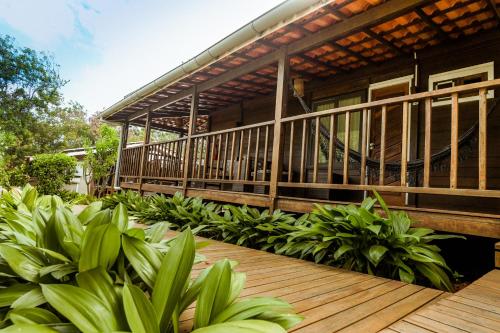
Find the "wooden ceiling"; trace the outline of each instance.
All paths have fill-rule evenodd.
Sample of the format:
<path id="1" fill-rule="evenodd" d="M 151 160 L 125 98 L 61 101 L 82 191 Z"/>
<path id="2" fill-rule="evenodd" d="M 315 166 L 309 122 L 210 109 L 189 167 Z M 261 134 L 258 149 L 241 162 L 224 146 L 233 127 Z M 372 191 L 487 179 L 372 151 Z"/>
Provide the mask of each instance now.
<path id="1" fill-rule="evenodd" d="M 406 54 L 410 55 L 415 51 L 473 34 L 498 27 L 500 23 L 499 9 L 500 0 L 441 0 L 428 2 L 396 17 L 390 17 L 371 26 L 333 40 L 327 40 L 311 48 L 290 56 L 291 77 L 300 77 L 306 80 L 329 78 L 339 73 L 345 73 L 372 64 L 378 64 Z M 172 84 L 110 116 L 108 120 L 121 121 L 165 98 L 176 94 L 262 57 L 286 45 L 308 37 L 340 22 L 345 21 L 386 2 L 403 0 L 337 0 L 306 16 L 271 33 L 183 79 Z M 208 115 L 215 110 L 250 99 L 274 93 L 276 82 L 276 67 L 273 65 L 262 68 L 254 72 L 246 74 L 200 93 L 199 104 L 198 131 L 208 131 Z M 186 98 L 154 111 L 153 128 L 185 132 L 187 126 L 191 99 Z M 140 118 L 132 122 L 138 125 L 144 124 L 144 120 Z"/>

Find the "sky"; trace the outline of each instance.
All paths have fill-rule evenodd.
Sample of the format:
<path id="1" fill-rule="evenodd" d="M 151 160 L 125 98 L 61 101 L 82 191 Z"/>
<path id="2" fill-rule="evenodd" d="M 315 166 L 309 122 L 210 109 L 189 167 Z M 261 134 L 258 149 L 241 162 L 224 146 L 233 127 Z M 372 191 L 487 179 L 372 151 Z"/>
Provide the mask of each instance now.
<path id="1" fill-rule="evenodd" d="M 77 101 L 85 107 L 89 114 L 99 112 L 115 103 L 129 93 L 189 59 L 279 3 L 283 0 L 91 0 L 0 0 L 0 34 L 13 36 L 18 44 L 51 54 L 60 66 L 61 78 L 70 81 L 62 88 L 66 101 Z"/>

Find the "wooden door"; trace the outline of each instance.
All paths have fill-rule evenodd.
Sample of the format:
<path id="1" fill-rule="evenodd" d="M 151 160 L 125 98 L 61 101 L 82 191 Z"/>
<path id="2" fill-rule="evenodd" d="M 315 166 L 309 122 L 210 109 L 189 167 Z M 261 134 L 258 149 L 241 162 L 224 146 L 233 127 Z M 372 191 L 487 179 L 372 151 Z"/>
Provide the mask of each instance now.
<path id="1" fill-rule="evenodd" d="M 401 158 L 402 140 L 402 105 L 392 105 L 387 107 L 386 120 L 385 150 L 385 159 L 386 163 L 393 162 L 400 162 Z M 379 160 L 381 148 L 381 108 L 371 110 L 371 124 L 370 135 L 369 156 L 374 159 Z M 371 90 L 370 95 L 371 101 L 375 101 L 409 94 L 409 84 L 406 82 Z M 404 205 L 405 201 L 405 194 L 393 193 L 382 193 L 387 203 L 391 205 Z M 384 185 L 400 185 L 400 174 L 389 173 L 386 168 L 384 180 Z M 379 184 L 379 179 L 371 175 L 368 180 L 370 184 Z"/>

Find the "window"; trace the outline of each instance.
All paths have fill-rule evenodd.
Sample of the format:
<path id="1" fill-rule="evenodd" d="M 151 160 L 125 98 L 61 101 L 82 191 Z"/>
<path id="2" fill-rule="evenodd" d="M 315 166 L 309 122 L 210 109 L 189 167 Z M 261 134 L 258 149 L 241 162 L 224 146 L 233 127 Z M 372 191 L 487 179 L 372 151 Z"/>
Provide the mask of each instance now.
<path id="1" fill-rule="evenodd" d="M 492 62 L 482 64 L 463 68 L 446 72 L 435 74 L 429 76 L 429 91 L 440 89 L 449 88 L 462 85 L 485 81 L 494 79 L 494 63 Z M 462 94 L 459 100 L 460 103 L 479 100 L 478 99 L 477 93 Z M 450 97 L 446 97 L 438 98 L 433 101 L 433 105 L 437 106 L 450 104 Z M 494 98 L 494 90 L 489 90 L 486 98 Z"/>
<path id="2" fill-rule="evenodd" d="M 313 111 L 321 111 L 341 107 L 359 104 L 363 102 L 364 96 L 364 91 L 340 95 L 313 103 Z M 350 125 L 350 138 L 349 147 L 354 150 L 359 151 L 360 147 L 361 112 L 360 110 L 356 112 L 351 112 Z M 342 142 L 344 141 L 345 127 L 345 114 L 342 114 L 337 117 L 337 139 Z M 323 117 L 320 121 L 325 128 L 329 129 L 330 125 L 330 117 Z M 327 156 L 320 149 L 319 163 L 327 163 Z M 314 143 L 314 140 L 309 141 Z"/>

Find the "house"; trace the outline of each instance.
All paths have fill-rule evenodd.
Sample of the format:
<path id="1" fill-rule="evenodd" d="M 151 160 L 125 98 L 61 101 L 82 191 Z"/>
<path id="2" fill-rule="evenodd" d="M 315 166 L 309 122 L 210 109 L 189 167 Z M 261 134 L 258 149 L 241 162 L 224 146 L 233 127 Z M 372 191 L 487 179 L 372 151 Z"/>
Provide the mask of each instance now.
<path id="1" fill-rule="evenodd" d="M 406 211 L 421 225 L 450 232 L 500 238 L 500 106 L 498 102 L 500 82 L 500 0 L 288 0 L 259 17 L 193 58 L 130 94 L 103 112 L 103 120 L 121 125 L 121 141 L 115 185 L 123 189 L 172 194 L 178 191 L 207 199 L 299 212 L 310 210 L 313 203 L 358 203 L 373 190 L 381 192 L 390 205 Z M 128 126 L 145 126 L 144 146 L 127 146 Z M 179 138 L 164 142 L 149 141 L 153 130 L 179 133 Z"/>

